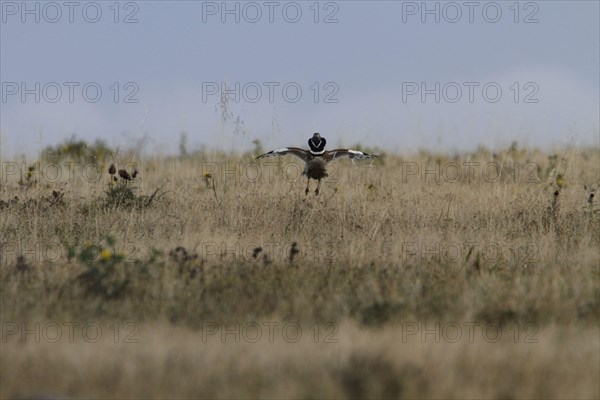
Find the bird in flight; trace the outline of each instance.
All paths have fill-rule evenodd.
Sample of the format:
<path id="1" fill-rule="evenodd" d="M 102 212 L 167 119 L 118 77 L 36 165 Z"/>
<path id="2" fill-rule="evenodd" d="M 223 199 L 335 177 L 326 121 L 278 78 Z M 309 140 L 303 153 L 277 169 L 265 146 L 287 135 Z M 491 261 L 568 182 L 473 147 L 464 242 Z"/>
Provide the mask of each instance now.
<path id="1" fill-rule="evenodd" d="M 294 147 L 287 147 L 270 151 L 257 157 L 259 159 L 266 157 L 281 156 L 289 154 L 293 155 L 301 159 L 305 162 L 305 167 L 303 173 L 307 178 L 307 186 L 305 192 L 306 196 L 309 192 L 310 178 L 318 181 L 317 187 L 315 191 L 315 195 L 319 194 L 320 187 L 322 179 L 328 176 L 326 169 L 328 163 L 338 158 L 347 157 L 353 159 L 364 159 L 362 158 L 372 159 L 378 157 L 361 151 L 348 149 L 343 149 L 325 150 L 326 140 L 318 133 L 314 133 L 312 137 L 308 140 L 310 150 Z"/>

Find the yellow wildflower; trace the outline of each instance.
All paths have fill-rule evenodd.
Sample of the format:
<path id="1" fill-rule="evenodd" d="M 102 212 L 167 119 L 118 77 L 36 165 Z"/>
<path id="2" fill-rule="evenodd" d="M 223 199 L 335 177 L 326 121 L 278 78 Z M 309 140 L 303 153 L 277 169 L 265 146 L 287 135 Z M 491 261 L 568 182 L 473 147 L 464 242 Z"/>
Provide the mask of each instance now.
<path id="1" fill-rule="evenodd" d="M 559 188 L 563 188 L 565 184 L 565 182 L 563 176 L 560 174 L 558 174 L 556 178 L 556 183 Z"/>
<path id="2" fill-rule="evenodd" d="M 108 249 L 103 249 L 101 252 L 101 257 L 102 261 L 106 262 L 110 260 L 112 256 L 112 254 L 110 250 Z"/>

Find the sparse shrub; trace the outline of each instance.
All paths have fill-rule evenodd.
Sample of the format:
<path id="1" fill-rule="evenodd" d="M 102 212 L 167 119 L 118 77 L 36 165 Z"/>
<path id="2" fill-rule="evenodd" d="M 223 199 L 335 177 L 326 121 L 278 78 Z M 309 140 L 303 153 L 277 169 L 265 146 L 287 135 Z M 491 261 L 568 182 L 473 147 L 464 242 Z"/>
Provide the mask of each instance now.
<path id="1" fill-rule="evenodd" d="M 149 196 L 136 194 L 137 187 L 134 184 L 139 175 L 137 167 L 134 168 L 133 172 L 130 172 L 125 169 L 119 169 L 118 174 L 119 178 L 117 178 L 117 171 L 113 162 L 108 169 L 110 177 L 110 182 L 107 191 L 105 192 L 106 196 L 101 207 L 108 209 L 137 209 L 149 207 L 157 194 L 158 188 Z"/>
<path id="2" fill-rule="evenodd" d="M 364 325 L 372 327 L 378 327 L 392 321 L 397 321 L 401 320 L 405 307 L 401 304 L 392 304 L 389 302 L 384 302 L 382 303 L 375 303 L 362 309 L 360 313 L 360 320 Z"/>
<path id="3" fill-rule="evenodd" d="M 73 247 L 68 248 L 69 259 L 76 258 L 84 267 L 86 270 L 76 276 L 75 282 L 82 287 L 86 296 L 99 296 L 107 300 L 112 300 L 117 299 L 123 296 L 130 282 L 129 270 L 124 263 L 125 257 L 123 253 L 117 251 L 115 247 L 115 242 L 112 237 L 108 236 L 103 241 L 97 244 L 87 243 L 78 251 Z"/>
<path id="4" fill-rule="evenodd" d="M 42 159 L 48 162 L 56 163 L 67 160 L 72 160 L 82 162 L 92 163 L 96 162 L 101 163 L 107 160 L 114 152 L 103 140 L 98 139 L 92 144 L 88 144 L 85 140 L 77 139 L 74 135 L 62 143 L 55 146 L 47 146 L 42 152 Z"/>

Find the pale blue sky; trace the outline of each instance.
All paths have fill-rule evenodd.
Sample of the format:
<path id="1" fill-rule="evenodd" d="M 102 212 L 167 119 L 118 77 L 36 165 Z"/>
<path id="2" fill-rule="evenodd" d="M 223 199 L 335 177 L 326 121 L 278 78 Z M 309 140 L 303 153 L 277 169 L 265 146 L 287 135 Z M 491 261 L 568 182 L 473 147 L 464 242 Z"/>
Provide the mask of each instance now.
<path id="1" fill-rule="evenodd" d="M 2 1 L 0 80 L 2 84 L 1 120 L 2 156 L 35 152 L 42 146 L 59 142 L 73 134 L 88 140 L 103 138 L 112 146 L 131 147 L 143 139 L 145 152 L 177 152 L 180 133 L 187 132 L 190 151 L 201 146 L 239 149 L 250 148 L 253 139 L 261 139 L 267 147 L 304 144 L 313 131 L 320 131 L 332 145 L 351 145 L 357 143 L 404 152 L 424 148 L 439 150 L 467 150 L 481 144 L 496 148 L 514 141 L 538 147 L 599 144 L 600 9 L 598 1 L 475 2 L 471 23 L 465 2 L 426 2 L 429 9 L 439 8 L 439 23 L 433 14 L 422 15 L 423 2 L 360 1 L 316 2 L 227 2 L 227 8 L 239 7 L 239 24 L 231 14 L 221 23 L 222 2 L 144 1 L 119 3 L 119 23 L 115 23 L 115 2 L 77 2 L 73 9 L 73 23 L 69 22 L 69 9 L 59 1 L 60 19 L 55 6 L 29 0 L 26 7 L 39 9 L 40 22 L 35 22 L 36 13 L 23 15 L 22 2 Z M 230 111 L 243 122 L 244 133 L 235 133 L 232 120 L 222 124 L 218 106 L 220 95 L 203 93 L 214 82 L 243 86 L 251 82 L 245 96 L 240 89 L 240 103 L 230 100 Z M 84 99 L 80 88 L 90 82 L 102 89 L 102 95 L 96 104 Z M 285 85 L 302 88 L 302 95 L 295 104 L 285 99 L 281 88 Z M 35 93 L 21 97 L 22 84 L 34 91 L 38 81 L 40 102 L 35 103 Z M 131 97 L 139 103 L 123 103 L 124 96 L 138 87 L 139 91 Z M 65 82 L 76 82 L 72 104 Z M 262 97 L 254 104 L 254 82 L 262 89 Z M 273 102 L 269 102 L 267 82 L 275 82 Z M 96 24 L 83 18 L 94 19 L 96 4 L 103 12 Z M 296 24 L 286 21 L 295 17 L 296 4 L 303 13 Z M 61 87 L 62 95 L 55 103 L 50 102 L 56 95 L 54 81 Z M 421 101 L 421 85 L 434 90 Z M 248 22 L 259 8 L 263 16 L 255 23 Z M 118 102 L 114 103 L 115 81 L 120 85 Z M 131 12 L 138 23 L 122 23 Z M 492 103 L 497 87 L 502 91 L 502 98 Z M 436 103 L 435 82 L 439 82 L 440 103 Z M 273 23 L 269 22 L 269 4 L 273 4 Z M 502 14 L 496 23 L 486 21 L 496 18 L 497 8 Z M 338 23 L 323 23 L 328 14 Z M 337 103 L 323 102 L 328 93 Z M 473 102 L 469 101 L 469 84 L 473 89 Z M 488 97 L 481 90 L 487 83 Z"/>

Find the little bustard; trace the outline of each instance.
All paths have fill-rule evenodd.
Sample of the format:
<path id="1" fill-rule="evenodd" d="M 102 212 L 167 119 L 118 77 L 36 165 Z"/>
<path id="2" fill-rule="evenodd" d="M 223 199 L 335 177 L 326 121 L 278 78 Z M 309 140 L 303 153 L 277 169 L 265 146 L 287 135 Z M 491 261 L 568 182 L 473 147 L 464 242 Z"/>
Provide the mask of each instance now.
<path id="1" fill-rule="evenodd" d="M 328 176 L 326 168 L 328 163 L 338 158 L 347 157 L 353 159 L 361 159 L 365 158 L 370 159 L 378 157 L 358 150 L 344 149 L 325 150 L 326 139 L 321 137 L 319 133 L 314 133 L 312 137 L 308 140 L 310 150 L 294 147 L 287 147 L 270 151 L 257 157 L 257 159 L 266 157 L 281 156 L 289 154 L 293 155 L 301 159 L 305 162 L 305 167 L 303 173 L 307 178 L 307 186 L 304 194 L 309 194 L 309 188 L 310 178 L 318 181 L 317 187 L 315 191 L 315 195 L 319 194 L 320 187 L 322 179 Z"/>

